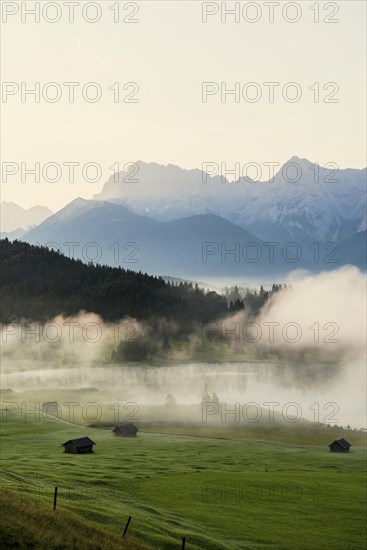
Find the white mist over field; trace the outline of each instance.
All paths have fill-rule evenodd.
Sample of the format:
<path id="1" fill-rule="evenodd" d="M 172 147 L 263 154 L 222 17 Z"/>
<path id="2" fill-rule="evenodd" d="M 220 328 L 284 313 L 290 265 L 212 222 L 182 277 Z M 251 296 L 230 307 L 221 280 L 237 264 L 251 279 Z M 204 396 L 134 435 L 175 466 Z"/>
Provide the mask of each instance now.
<path id="1" fill-rule="evenodd" d="M 257 342 L 249 340 L 243 345 L 254 346 L 263 354 L 264 360 L 214 363 L 175 362 L 172 366 L 155 366 L 139 363 L 126 365 L 110 364 L 111 349 L 121 340 L 137 333 L 143 334 L 147 327 L 127 318 L 116 324 L 105 323 L 96 314 L 82 312 L 73 318 L 56 317 L 44 327 L 36 322 L 27 326 L 23 323 L 2 327 L 1 365 L 1 387 L 16 392 L 43 391 L 44 396 L 49 390 L 50 400 L 54 391 L 92 389 L 101 401 L 134 401 L 140 405 L 163 405 L 167 394 L 173 395 L 179 405 L 199 404 L 206 384 L 210 393 L 215 392 L 221 401 L 229 404 L 254 402 L 262 406 L 267 402 L 279 402 L 278 411 L 289 402 L 298 403 L 305 418 L 314 419 L 314 403 L 318 403 L 320 421 L 352 425 L 357 428 L 366 426 L 366 349 L 365 345 L 366 325 L 366 276 L 353 267 L 345 267 L 333 272 L 313 276 L 294 273 L 287 282 L 288 287 L 273 295 L 256 321 L 256 327 L 250 326 L 247 333 L 251 338 L 260 327 L 261 337 Z M 226 330 L 240 335 L 240 343 L 250 323 L 244 312 L 222 320 Z M 276 352 L 283 352 L 285 359 L 276 359 Z"/>
<path id="2" fill-rule="evenodd" d="M 305 276 L 295 273 L 289 277 L 288 283 L 291 287 L 273 296 L 264 309 L 261 319 L 270 322 L 278 322 L 282 326 L 293 321 L 299 324 L 302 329 L 302 338 L 295 345 L 300 346 L 304 345 L 311 346 L 315 344 L 315 334 L 318 323 L 319 329 L 319 343 L 326 349 L 336 343 L 342 348 L 351 348 L 353 352 L 358 353 L 365 350 L 366 340 L 366 276 L 355 267 L 347 266 L 331 272 Z M 312 325 L 315 329 L 309 329 Z"/>
<path id="3" fill-rule="evenodd" d="M 337 402 L 339 409 L 338 417 L 341 421 L 360 426 L 366 426 L 366 397 L 367 393 L 366 372 L 366 276 L 355 267 L 347 266 L 338 270 L 313 276 L 291 276 L 289 282 L 292 286 L 286 290 L 275 295 L 264 310 L 260 321 L 277 322 L 282 326 L 294 320 L 302 327 L 302 336 L 300 340 L 290 345 L 301 348 L 321 347 L 324 352 L 331 354 L 337 353 L 341 362 L 341 369 L 337 377 L 318 388 L 313 388 L 312 393 L 315 400 L 321 403 L 322 399 Z M 276 345 L 284 344 L 278 337 L 275 341 Z"/>

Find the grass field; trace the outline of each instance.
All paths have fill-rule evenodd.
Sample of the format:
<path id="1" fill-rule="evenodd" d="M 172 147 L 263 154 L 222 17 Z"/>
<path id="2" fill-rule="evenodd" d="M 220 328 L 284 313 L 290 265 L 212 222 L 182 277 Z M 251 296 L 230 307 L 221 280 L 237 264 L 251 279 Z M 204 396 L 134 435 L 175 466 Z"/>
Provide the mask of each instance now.
<path id="1" fill-rule="evenodd" d="M 251 433 L 207 428 L 206 431 L 187 428 L 184 435 L 173 435 L 177 427 L 164 426 L 165 433 L 140 432 L 136 438 L 114 438 L 108 429 L 75 426 L 62 422 L 43 419 L 38 422 L 24 422 L 16 414 L 2 423 L 1 459 L 2 463 L 2 500 L 5 513 L 1 518 L 2 548 L 144 548 L 179 549 L 184 535 L 187 549 L 326 549 L 363 549 L 366 542 L 366 458 L 362 435 L 357 432 L 348 436 L 354 446 L 348 455 L 329 453 L 326 444 L 335 432 L 323 433 L 324 441 L 321 445 L 320 434 L 315 437 L 316 444 L 310 444 L 312 431 L 299 427 L 295 444 L 290 436 L 282 438 L 282 432 L 272 439 L 253 429 Z M 71 455 L 63 453 L 62 443 L 68 439 L 88 434 L 96 443 L 95 452 L 89 455 Z M 53 490 L 56 485 L 59 492 L 56 512 L 52 512 Z M 133 516 L 127 535 L 124 539 L 122 534 L 128 516 Z M 302 429 L 307 443 L 302 445 Z M 160 431 L 156 423 L 153 431 Z"/>

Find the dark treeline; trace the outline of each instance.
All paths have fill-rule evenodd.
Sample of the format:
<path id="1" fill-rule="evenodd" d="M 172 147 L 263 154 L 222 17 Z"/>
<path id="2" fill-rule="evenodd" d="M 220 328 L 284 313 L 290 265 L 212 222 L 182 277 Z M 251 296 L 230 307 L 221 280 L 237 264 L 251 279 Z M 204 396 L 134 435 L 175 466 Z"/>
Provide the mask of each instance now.
<path id="1" fill-rule="evenodd" d="M 254 317 L 273 293 L 282 289 L 281 285 L 273 285 L 273 289 L 265 292 L 262 286 L 259 291 L 237 286 L 225 290 L 225 296 L 200 289 L 198 285 L 182 281 L 165 282 L 162 278 L 114 267 L 86 264 L 79 260 L 68 258 L 56 251 L 22 242 L 2 239 L 0 249 L 1 273 L 0 308 L 0 322 L 9 323 L 22 320 L 45 322 L 58 315 L 71 316 L 83 311 L 99 314 L 106 321 L 113 322 L 128 317 L 145 322 L 145 333 L 132 341 L 122 341 L 113 353 L 112 360 L 142 360 L 148 355 L 159 354 L 163 357 L 170 357 L 173 341 L 182 340 L 186 341 L 189 335 L 203 324 L 241 310 Z"/>
<path id="2" fill-rule="evenodd" d="M 206 292 L 191 283 L 168 284 L 161 278 L 114 267 L 86 264 L 79 260 L 70 259 L 55 251 L 21 242 L 2 239 L 0 251 L 1 268 L 0 321 L 6 323 L 22 318 L 40 321 L 45 321 L 59 314 L 72 315 L 82 310 L 97 313 L 106 321 L 115 321 L 130 316 L 140 320 L 147 320 L 157 316 L 168 319 L 173 319 L 180 324 L 181 330 L 190 329 L 195 322 L 206 322 L 224 315 L 228 312 L 226 299 L 214 292 Z"/>
<path id="3" fill-rule="evenodd" d="M 250 289 L 247 287 L 236 286 L 224 289 L 224 293 L 227 301 L 229 313 L 245 309 L 248 314 L 256 316 L 260 311 L 272 294 L 288 287 L 285 283 L 284 287 L 280 284 L 273 284 L 271 290 L 264 290 L 263 286 L 261 286 L 259 291 Z"/>
<path id="4" fill-rule="evenodd" d="M 224 297 L 212 291 L 205 291 L 190 282 L 180 281 L 165 281 L 161 278 L 116 267 L 86 264 L 79 260 L 68 258 L 56 251 L 15 240 L 0 239 L 1 278 L 0 305 L 0 322 L 8 322 L 21 318 L 45 321 L 59 314 L 72 315 L 84 310 L 99 314 L 107 321 L 115 321 L 127 316 L 139 319 L 170 318 L 188 325 L 194 322 L 206 322 L 235 311 L 244 310 L 251 315 L 256 315 L 273 293 L 283 289 L 282 285 L 273 284 L 271 290 L 264 290 L 262 285 L 259 291 L 239 286 L 224 289 Z"/>

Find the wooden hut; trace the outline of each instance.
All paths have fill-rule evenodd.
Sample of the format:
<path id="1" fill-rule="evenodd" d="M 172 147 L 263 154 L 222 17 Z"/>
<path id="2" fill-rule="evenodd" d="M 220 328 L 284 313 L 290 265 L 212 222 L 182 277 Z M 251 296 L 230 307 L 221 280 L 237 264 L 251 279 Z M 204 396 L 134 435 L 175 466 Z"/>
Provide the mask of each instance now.
<path id="1" fill-rule="evenodd" d="M 330 452 L 349 452 L 351 445 L 348 441 L 343 438 L 339 438 L 341 439 L 336 440 L 329 445 Z"/>
<path id="2" fill-rule="evenodd" d="M 88 436 L 80 438 L 69 440 L 60 446 L 64 446 L 65 453 L 79 454 L 92 453 L 93 451 L 93 446 L 95 443 Z"/>
<path id="3" fill-rule="evenodd" d="M 112 432 L 115 436 L 122 437 L 135 437 L 137 434 L 138 430 L 136 426 L 132 423 L 130 422 L 127 422 L 120 424 L 114 428 Z"/>

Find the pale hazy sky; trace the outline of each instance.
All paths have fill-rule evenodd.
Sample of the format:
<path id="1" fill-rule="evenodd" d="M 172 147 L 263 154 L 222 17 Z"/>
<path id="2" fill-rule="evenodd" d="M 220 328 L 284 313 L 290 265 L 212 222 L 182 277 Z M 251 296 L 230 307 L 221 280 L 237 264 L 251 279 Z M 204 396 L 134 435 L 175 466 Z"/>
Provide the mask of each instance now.
<path id="1" fill-rule="evenodd" d="M 84 21 L 81 12 L 84 2 L 75 7 L 75 23 L 68 23 L 69 12 L 63 1 L 59 2 L 61 20 L 50 24 L 42 15 L 39 24 L 29 14 L 22 23 L 21 4 L 33 7 L 35 2 L 0 2 L 19 6 L 19 11 L 2 24 L 2 80 L 31 88 L 39 81 L 41 89 L 50 81 L 60 84 L 62 98 L 56 103 L 49 103 L 42 98 L 38 104 L 29 95 L 22 104 L 20 92 L 10 96 L 1 105 L 3 125 L 2 136 L 2 162 L 13 162 L 19 164 L 19 173 L 2 183 L 2 200 L 13 201 L 24 207 L 41 204 L 56 210 L 77 196 L 88 198 L 99 191 L 112 172 L 109 166 L 140 160 L 165 164 L 172 163 L 185 168 L 201 168 L 203 162 L 247 163 L 284 162 L 295 155 L 320 163 L 335 162 L 341 167 L 365 167 L 365 83 L 365 35 L 366 3 L 362 1 L 320 2 L 320 23 L 313 22 L 316 15 L 310 8 L 316 2 L 296 1 L 302 12 L 299 21 L 292 24 L 283 20 L 281 12 L 286 2 L 275 8 L 275 22 L 269 23 L 269 9 L 263 1 L 257 1 L 259 21 L 251 24 L 242 18 L 238 24 L 230 15 L 225 23 L 221 22 L 220 3 L 212 2 L 212 10 L 219 6 L 219 13 L 208 17 L 207 23 L 202 23 L 202 1 L 138 1 L 137 23 L 114 23 L 113 2 L 103 1 L 100 21 L 94 24 Z M 226 83 L 229 90 L 239 81 L 241 89 L 249 82 L 257 82 L 263 97 L 255 104 L 241 98 L 238 104 L 231 95 L 222 104 L 219 93 L 202 102 L 202 82 Z M 61 180 L 52 184 L 42 178 L 38 184 L 30 174 L 21 182 L 21 164 L 30 169 L 36 161 L 42 166 L 50 162 L 58 162 L 62 169 Z M 132 93 L 133 87 L 123 91 L 124 83 L 135 82 L 139 85 L 138 103 L 114 103 L 112 91 L 107 88 L 119 81 L 122 94 Z M 102 89 L 102 99 L 96 103 L 89 103 L 82 98 L 81 89 L 88 82 L 97 82 Z M 282 98 L 281 90 L 288 82 L 297 82 L 303 94 L 299 102 L 291 103 Z M 91 183 L 82 178 L 82 166 L 89 162 L 99 163 L 102 171 L 99 181 Z M 269 89 L 263 82 L 279 82 L 273 104 L 268 101 Z M 64 82 L 81 82 L 75 90 L 75 103 L 69 103 L 69 92 Z M 81 167 L 75 167 L 75 183 L 68 181 L 69 170 L 64 162 L 79 162 Z M 134 11 L 134 3 L 120 2 L 121 19 Z M 314 103 L 314 92 L 308 88 L 316 82 L 320 83 L 320 102 Z M 333 96 L 335 84 L 323 91 L 323 86 L 329 82 L 336 83 L 340 90 Z M 51 6 L 45 15 L 50 19 L 56 17 L 56 10 Z M 326 96 L 338 99 L 339 103 L 324 103 Z M 297 15 L 291 6 L 286 15 L 292 19 Z M 324 18 L 340 19 L 338 23 L 323 23 Z M 97 13 L 92 6 L 86 15 L 91 18 Z M 255 18 L 253 6 L 248 13 L 249 20 Z M 250 98 L 256 89 L 252 87 L 247 90 Z M 53 90 L 47 87 L 45 92 L 52 96 Z M 290 97 L 296 89 L 289 88 Z M 226 2 L 232 8 L 235 2 Z"/>

